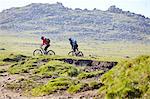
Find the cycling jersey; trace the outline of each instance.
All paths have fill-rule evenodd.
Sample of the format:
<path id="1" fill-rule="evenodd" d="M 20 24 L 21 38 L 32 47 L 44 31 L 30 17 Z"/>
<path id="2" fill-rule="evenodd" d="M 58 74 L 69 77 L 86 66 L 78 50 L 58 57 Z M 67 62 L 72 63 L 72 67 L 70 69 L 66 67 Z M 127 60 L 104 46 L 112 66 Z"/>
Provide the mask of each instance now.
<path id="1" fill-rule="evenodd" d="M 46 39 L 45 37 L 42 41 L 42 45 L 49 45 L 49 44 Z"/>

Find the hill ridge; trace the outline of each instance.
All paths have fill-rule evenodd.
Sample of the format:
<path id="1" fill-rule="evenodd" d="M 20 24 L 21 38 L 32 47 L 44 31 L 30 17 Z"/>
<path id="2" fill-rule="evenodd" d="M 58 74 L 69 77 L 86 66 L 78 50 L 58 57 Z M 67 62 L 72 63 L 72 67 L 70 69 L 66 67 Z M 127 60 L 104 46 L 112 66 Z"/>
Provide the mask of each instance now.
<path id="1" fill-rule="evenodd" d="M 122 9 L 115 7 L 117 6 L 112 6 L 105 11 L 102 11 L 98 9 L 94 8 L 93 10 L 83 9 L 77 8 L 73 9 L 66 7 L 64 7 L 62 3 L 57 2 L 56 4 L 51 4 L 33 3 L 23 7 L 18 7 L 5 10 L 0 13 L 0 30 L 4 30 L 18 32 L 22 32 L 31 31 L 31 33 L 38 35 L 42 32 L 44 34 L 54 38 L 64 40 L 60 38 L 64 35 L 64 38 L 68 38 L 68 36 L 74 36 L 79 39 L 85 40 L 89 39 L 101 41 L 131 41 L 135 42 L 140 41 L 145 42 L 149 42 L 150 30 L 150 19 L 140 14 L 136 14 L 129 11 L 123 11 Z M 72 34 L 67 34 L 69 33 L 74 33 Z"/>

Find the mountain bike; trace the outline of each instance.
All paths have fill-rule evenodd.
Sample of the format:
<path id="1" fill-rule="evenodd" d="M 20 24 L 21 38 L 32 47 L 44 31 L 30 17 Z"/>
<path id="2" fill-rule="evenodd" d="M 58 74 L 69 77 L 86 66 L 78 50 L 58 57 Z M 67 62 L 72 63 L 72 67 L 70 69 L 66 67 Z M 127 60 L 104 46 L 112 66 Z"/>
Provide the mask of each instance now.
<path id="1" fill-rule="evenodd" d="M 55 52 L 53 50 L 49 50 L 45 52 L 45 51 L 41 46 L 40 49 L 35 49 L 33 52 L 34 57 L 35 56 L 40 55 L 55 55 Z"/>
<path id="2" fill-rule="evenodd" d="M 75 56 L 83 57 L 85 55 L 81 52 L 83 51 L 77 51 L 73 52 L 75 51 L 70 51 L 68 54 L 68 55 Z"/>

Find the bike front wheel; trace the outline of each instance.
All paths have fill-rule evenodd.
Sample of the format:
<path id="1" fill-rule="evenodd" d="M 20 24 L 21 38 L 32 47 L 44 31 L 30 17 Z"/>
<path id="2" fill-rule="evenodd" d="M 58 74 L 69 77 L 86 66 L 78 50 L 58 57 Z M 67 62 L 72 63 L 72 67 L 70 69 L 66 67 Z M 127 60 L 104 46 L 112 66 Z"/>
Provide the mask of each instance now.
<path id="1" fill-rule="evenodd" d="M 39 49 L 35 49 L 37 50 L 34 50 L 33 54 L 34 56 L 43 55 L 42 51 Z"/>
<path id="2" fill-rule="evenodd" d="M 53 50 L 49 50 L 48 52 L 47 50 L 47 55 L 55 55 L 55 52 Z"/>
<path id="3" fill-rule="evenodd" d="M 75 51 L 71 51 L 67 54 L 71 56 L 76 56 L 83 57 L 84 56 L 82 52 L 81 51 L 73 52 Z"/>
<path id="4" fill-rule="evenodd" d="M 78 52 L 76 52 L 76 56 L 83 57 L 85 55 L 80 51 Z"/>

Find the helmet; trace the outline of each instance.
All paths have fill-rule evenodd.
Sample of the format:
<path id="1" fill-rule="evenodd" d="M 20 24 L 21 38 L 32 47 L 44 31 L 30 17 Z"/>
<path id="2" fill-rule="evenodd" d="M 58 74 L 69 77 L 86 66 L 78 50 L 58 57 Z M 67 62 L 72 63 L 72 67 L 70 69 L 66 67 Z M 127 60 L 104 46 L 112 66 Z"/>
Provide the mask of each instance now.
<path id="1" fill-rule="evenodd" d="M 44 39 L 44 36 L 42 36 L 41 39 Z"/>
<path id="2" fill-rule="evenodd" d="M 73 38 L 69 38 L 69 41 L 73 40 L 71 39 Z"/>

